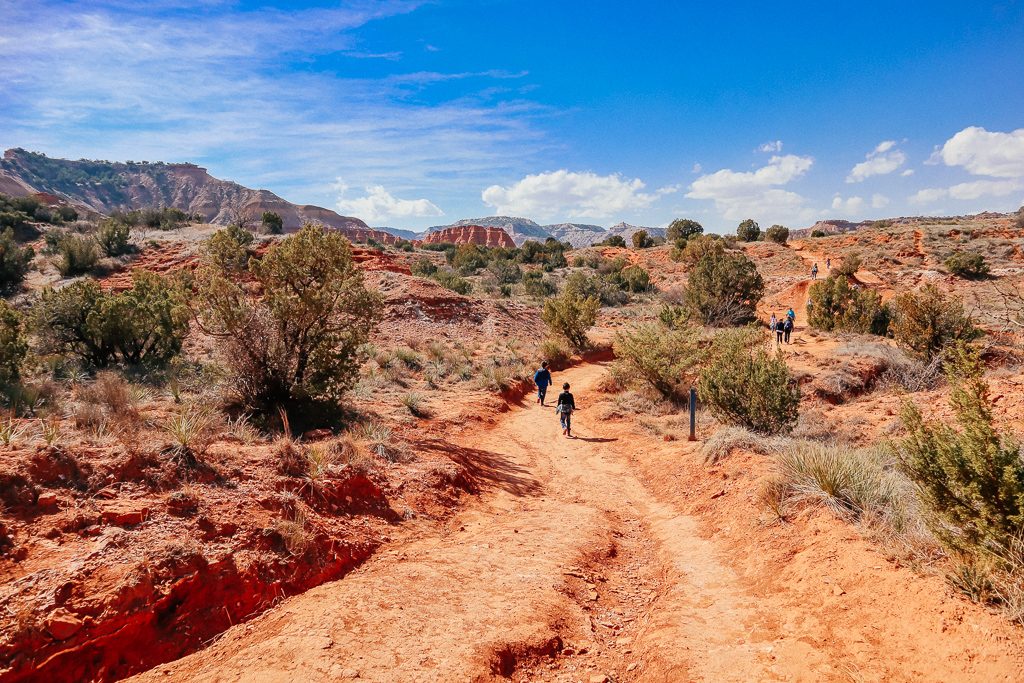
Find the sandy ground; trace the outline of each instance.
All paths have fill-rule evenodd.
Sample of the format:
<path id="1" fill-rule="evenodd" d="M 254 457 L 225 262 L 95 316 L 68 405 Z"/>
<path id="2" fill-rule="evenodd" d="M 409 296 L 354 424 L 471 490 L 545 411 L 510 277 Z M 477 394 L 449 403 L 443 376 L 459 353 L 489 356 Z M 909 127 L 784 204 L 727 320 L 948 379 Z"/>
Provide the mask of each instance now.
<path id="1" fill-rule="evenodd" d="M 554 413 L 527 399 L 487 428 L 461 436 L 456 458 L 465 462 L 489 486 L 442 528 L 412 524 L 407 533 L 347 577 L 289 599 L 249 623 L 232 628 L 207 649 L 138 676 L 136 680 L 203 681 L 433 681 L 497 679 L 571 681 L 919 681 L 1020 681 L 1024 657 L 1019 631 L 994 614 L 955 598 L 939 577 L 923 577 L 884 559 L 848 526 L 819 512 L 783 529 L 758 519 L 751 482 L 766 465 L 740 457 L 710 471 L 696 458 L 695 444 L 658 442 L 633 430 L 632 425 L 604 418 L 593 387 L 605 370 L 594 363 L 561 374 L 555 380 L 572 382 L 581 409 L 576 415 L 576 439 L 563 438 Z"/>

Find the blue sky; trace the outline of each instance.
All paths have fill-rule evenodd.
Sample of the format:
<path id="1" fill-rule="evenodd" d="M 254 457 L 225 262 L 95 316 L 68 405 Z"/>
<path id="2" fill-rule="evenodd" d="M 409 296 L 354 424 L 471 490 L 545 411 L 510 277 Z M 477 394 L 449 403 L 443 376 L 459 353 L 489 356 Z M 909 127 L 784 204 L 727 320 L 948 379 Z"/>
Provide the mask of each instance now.
<path id="1" fill-rule="evenodd" d="M 500 212 L 550 222 L 665 224 L 674 217 L 692 216 L 716 231 L 732 230 L 742 217 L 801 228 L 823 217 L 852 219 L 1017 209 L 1024 197 L 1024 1 L 903 3 L 771 3 L 559 2 L 488 0 L 268 3 L 151 1 L 61 2 L 0 1 L 0 143 L 72 158 L 193 161 L 219 177 L 273 190 L 293 202 L 321 204 L 379 225 L 416 228 Z"/>

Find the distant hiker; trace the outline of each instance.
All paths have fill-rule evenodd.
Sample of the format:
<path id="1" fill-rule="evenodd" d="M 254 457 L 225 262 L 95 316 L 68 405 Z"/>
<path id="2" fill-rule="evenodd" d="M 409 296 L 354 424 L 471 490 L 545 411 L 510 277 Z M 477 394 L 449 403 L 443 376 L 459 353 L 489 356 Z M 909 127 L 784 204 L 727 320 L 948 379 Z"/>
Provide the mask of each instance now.
<path id="1" fill-rule="evenodd" d="M 547 361 L 543 361 L 540 368 L 535 373 L 533 379 L 537 387 L 538 393 L 538 401 L 543 407 L 545 399 L 547 388 L 552 384 L 552 380 Z"/>
<path id="2" fill-rule="evenodd" d="M 795 322 L 795 312 L 791 306 L 787 311 L 786 316 L 790 321 Z"/>
<path id="3" fill-rule="evenodd" d="M 818 267 L 817 263 L 814 263 L 811 270 L 812 280 L 816 280 L 818 272 Z"/>
<path id="4" fill-rule="evenodd" d="M 774 312 L 773 312 L 770 319 L 769 323 L 769 327 L 770 331 L 774 332 L 777 328 L 778 320 Z"/>
<path id="5" fill-rule="evenodd" d="M 831 259 L 830 257 L 826 259 L 826 267 L 830 272 L 831 264 Z"/>
<path id="6" fill-rule="evenodd" d="M 563 391 L 558 397 L 556 407 L 556 411 L 560 417 L 560 422 L 563 429 L 563 434 L 568 437 L 571 437 L 571 416 L 576 408 L 573 394 L 569 392 L 570 387 L 569 383 L 563 383 Z"/>
<path id="7" fill-rule="evenodd" d="M 776 324 L 775 328 L 777 345 L 781 346 L 783 342 L 785 323 L 779 320 Z"/>
<path id="8" fill-rule="evenodd" d="M 790 339 L 794 326 L 792 318 L 787 317 L 787 318 L 783 324 L 784 338 L 784 342 L 788 344 L 791 343 Z"/>

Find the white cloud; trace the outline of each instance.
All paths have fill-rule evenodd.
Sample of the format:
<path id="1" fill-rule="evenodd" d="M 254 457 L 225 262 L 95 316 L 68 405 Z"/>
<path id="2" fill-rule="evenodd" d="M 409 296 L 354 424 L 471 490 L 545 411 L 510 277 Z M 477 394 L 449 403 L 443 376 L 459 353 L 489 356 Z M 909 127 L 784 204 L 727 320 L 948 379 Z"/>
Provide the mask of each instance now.
<path id="1" fill-rule="evenodd" d="M 694 174 L 700 173 L 703 169 L 702 165 L 699 163 L 694 163 L 691 172 Z"/>
<path id="2" fill-rule="evenodd" d="M 862 197 L 854 196 L 844 199 L 838 194 L 833 197 L 832 205 L 832 209 L 840 212 L 846 215 L 856 215 L 863 211 L 865 205 L 865 201 Z"/>
<path id="3" fill-rule="evenodd" d="M 339 179 L 337 186 L 339 197 L 335 205 L 341 213 L 357 217 L 373 224 L 386 219 L 437 216 L 441 216 L 445 213 L 428 199 L 399 199 L 390 194 L 383 186 L 378 185 L 365 187 L 366 196 L 350 198 L 344 196 L 349 188 Z"/>
<path id="4" fill-rule="evenodd" d="M 896 141 L 888 140 L 878 144 L 874 150 L 866 155 L 866 160 L 855 165 L 851 170 L 846 180 L 847 183 L 853 183 L 860 182 L 872 176 L 888 174 L 893 172 L 902 166 L 906 161 L 906 156 L 902 151 L 895 149 Z"/>
<path id="5" fill-rule="evenodd" d="M 948 166 L 961 166 L 974 175 L 982 175 L 1003 178 L 1024 178 L 1024 127 L 1008 133 L 998 132 L 990 132 L 981 127 L 968 127 L 955 134 L 934 154 L 935 160 L 940 160 Z"/>
<path id="6" fill-rule="evenodd" d="M 890 199 L 884 195 L 877 193 L 872 196 L 871 204 L 872 208 L 880 209 L 885 207 L 890 204 Z"/>
<path id="7" fill-rule="evenodd" d="M 639 179 L 625 179 L 617 174 L 601 176 L 591 172 L 574 172 L 563 170 L 529 175 L 509 186 L 491 185 L 481 193 L 484 203 L 495 208 L 496 213 L 533 216 L 548 218 L 556 216 L 571 218 L 606 218 L 628 211 L 646 208 L 661 196 L 677 191 L 677 187 L 666 187 L 651 193 L 642 192 L 646 185 Z"/>
<path id="8" fill-rule="evenodd" d="M 972 200 L 984 197 L 1005 197 L 1024 189 L 1024 181 L 1014 180 L 978 180 L 970 182 L 960 183 L 947 188 L 928 188 L 921 190 L 911 197 L 910 201 L 917 203 L 927 203 L 947 197 L 958 200 Z"/>
<path id="9" fill-rule="evenodd" d="M 906 170 L 902 171 L 900 175 L 903 177 L 909 177 L 913 175 L 915 171 L 912 169 L 904 169 Z"/>
<path id="10" fill-rule="evenodd" d="M 813 158 L 794 155 L 771 156 L 768 164 L 754 171 L 742 172 L 724 169 L 700 177 L 691 184 L 686 198 L 713 200 L 718 211 L 728 220 L 741 220 L 752 216 L 763 217 L 765 221 L 796 222 L 809 219 L 814 212 L 806 207 L 806 201 L 800 194 L 779 188 L 804 175 L 813 165 Z"/>
<path id="11" fill-rule="evenodd" d="M 766 153 L 776 153 L 781 152 L 783 145 L 782 140 L 778 140 L 774 141 L 770 141 L 762 144 L 758 147 L 758 151 Z"/>

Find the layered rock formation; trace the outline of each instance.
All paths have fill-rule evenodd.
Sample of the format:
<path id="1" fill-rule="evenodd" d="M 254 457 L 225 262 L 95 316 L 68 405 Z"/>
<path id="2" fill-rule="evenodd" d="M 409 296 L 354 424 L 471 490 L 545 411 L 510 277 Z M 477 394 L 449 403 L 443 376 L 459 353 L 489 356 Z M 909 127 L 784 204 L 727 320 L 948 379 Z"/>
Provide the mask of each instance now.
<path id="1" fill-rule="evenodd" d="M 382 231 L 372 230 L 361 219 L 343 216 L 323 207 L 293 204 L 266 190 L 256 190 L 211 176 L 204 168 L 191 164 L 178 164 L 55 159 L 20 149 L 8 149 L 0 163 L 0 192 L 18 197 L 43 192 L 55 195 L 70 204 L 87 212 L 107 215 L 116 210 L 166 206 L 180 209 L 215 224 L 228 224 L 240 214 L 258 221 L 263 212 L 272 211 L 281 215 L 286 232 L 296 230 L 308 221 L 339 229 L 354 241 L 366 241 L 369 237 L 382 243 L 395 243 L 399 238 Z"/>
<path id="2" fill-rule="evenodd" d="M 500 228 L 475 225 L 462 226 L 446 228 L 429 234 L 424 237 L 423 242 L 429 244 L 434 243 L 473 244 L 490 247 L 515 247 L 516 243 L 509 234 Z"/>

